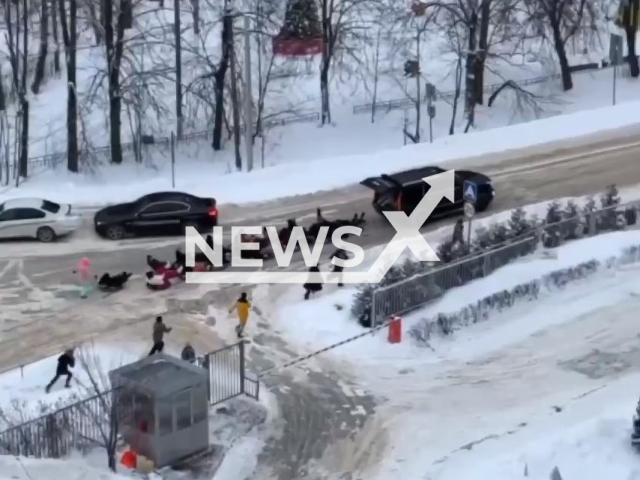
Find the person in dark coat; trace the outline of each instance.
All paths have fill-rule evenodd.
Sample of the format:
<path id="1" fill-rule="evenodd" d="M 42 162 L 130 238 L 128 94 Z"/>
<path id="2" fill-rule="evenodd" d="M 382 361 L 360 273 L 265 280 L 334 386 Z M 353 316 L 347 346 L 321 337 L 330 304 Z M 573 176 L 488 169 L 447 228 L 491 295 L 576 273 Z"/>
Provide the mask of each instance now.
<path id="1" fill-rule="evenodd" d="M 154 324 L 152 338 L 153 336 L 153 346 L 149 354 L 149 357 L 157 352 L 162 352 L 164 347 L 163 337 L 165 333 L 168 333 L 172 331 L 172 328 L 167 327 L 163 322 L 162 316 L 158 316 Z"/>
<path id="2" fill-rule="evenodd" d="M 70 388 L 70 382 L 72 378 L 72 374 L 69 370 L 69 368 L 73 368 L 75 365 L 74 349 L 68 349 L 58 358 L 57 365 L 56 373 L 54 377 L 51 381 L 46 387 L 46 391 L 48 394 L 53 386 L 61 376 L 68 376 L 65 384 L 65 388 Z"/>
<path id="3" fill-rule="evenodd" d="M 452 237 L 453 242 L 462 245 L 464 244 L 464 224 L 462 219 L 458 219 L 454 225 L 453 238 Z"/>
<path id="4" fill-rule="evenodd" d="M 331 259 L 336 258 L 344 260 L 348 260 L 350 258 L 349 257 L 346 251 L 342 249 L 337 249 L 334 253 L 331 258 Z M 335 273 L 340 274 L 340 282 L 338 283 L 338 287 L 343 287 L 342 278 L 343 267 L 335 264 L 333 264 L 333 270 L 331 270 Z"/>
<path id="5" fill-rule="evenodd" d="M 314 283 L 308 282 L 303 285 L 305 292 L 304 299 L 307 300 L 310 298 L 311 294 L 314 294 L 322 290 L 322 283 Z M 309 273 L 313 272 L 318 273 L 320 272 L 318 266 L 314 266 L 309 268 Z"/>
<path id="6" fill-rule="evenodd" d="M 187 342 L 181 353 L 181 359 L 190 363 L 195 363 L 196 359 L 196 355 L 194 349 L 189 342 Z"/>

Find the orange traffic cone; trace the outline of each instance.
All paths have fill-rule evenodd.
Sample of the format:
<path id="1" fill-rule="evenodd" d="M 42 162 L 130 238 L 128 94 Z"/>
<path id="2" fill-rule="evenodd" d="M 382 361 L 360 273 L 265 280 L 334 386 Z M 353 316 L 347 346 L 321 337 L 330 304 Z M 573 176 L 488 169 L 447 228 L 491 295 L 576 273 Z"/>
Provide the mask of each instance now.
<path id="1" fill-rule="evenodd" d="M 121 458 L 121 464 L 127 468 L 131 469 L 135 469 L 136 467 L 137 461 L 137 457 L 136 453 L 132 450 L 128 448 L 123 454 Z"/>

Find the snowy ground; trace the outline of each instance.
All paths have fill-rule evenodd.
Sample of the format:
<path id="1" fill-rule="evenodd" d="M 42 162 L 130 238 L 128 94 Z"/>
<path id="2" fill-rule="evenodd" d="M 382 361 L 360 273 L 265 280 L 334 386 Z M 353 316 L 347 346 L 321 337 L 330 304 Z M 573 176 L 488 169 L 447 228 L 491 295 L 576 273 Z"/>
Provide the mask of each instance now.
<path id="1" fill-rule="evenodd" d="M 323 354 L 307 368 L 338 371 L 352 379 L 358 387 L 372 392 L 383 402 L 376 412 L 377 430 L 361 440 L 387 437 L 385 455 L 359 473 L 373 479 L 404 478 L 452 480 L 461 478 L 511 480 L 522 477 L 526 467 L 530 478 L 545 480 L 556 465 L 565 479 L 640 479 L 640 469 L 628 443 L 632 417 L 639 394 L 637 388 L 640 366 L 636 313 L 640 303 L 639 266 L 633 265 L 597 273 L 594 277 L 568 285 L 565 290 L 547 294 L 535 301 L 494 316 L 486 322 L 458 331 L 453 337 L 433 341 L 432 350 L 415 346 L 407 336 L 401 345 L 388 345 L 384 333 L 363 338 Z M 640 232 L 619 232 L 568 244 L 558 250 L 558 258 L 524 260 L 450 293 L 438 303 L 403 320 L 405 329 L 424 315 L 461 307 L 478 296 L 512 286 L 526 278 L 536 278 L 550 271 L 595 258 L 603 260 L 640 241 Z M 298 290 L 277 293 L 279 312 L 270 316 L 271 327 L 292 345 L 309 352 L 363 331 L 348 316 L 350 290 L 327 292 L 310 302 L 301 301 Z M 262 291 L 254 301 L 268 302 L 277 292 Z M 359 444 L 359 450 L 367 450 L 367 444 Z"/>
<path id="2" fill-rule="evenodd" d="M 545 115 L 553 118 L 507 128 L 498 128 L 532 119 L 517 117 L 506 119 L 514 110 L 514 104 L 506 98 L 491 108 L 479 109 L 480 132 L 448 137 L 446 122 L 435 121 L 436 141 L 432 144 L 424 143 L 403 148 L 399 127 L 402 123 L 402 112 L 391 112 L 372 125 L 365 115 L 344 117 L 345 125 L 319 129 L 314 125 L 293 125 L 284 129 L 277 149 L 270 154 L 269 167 L 249 173 L 235 173 L 227 157 L 212 159 L 209 141 L 195 141 L 178 146 L 174 188 L 200 195 L 215 196 L 220 203 L 236 203 L 258 201 L 340 187 L 359 182 L 368 176 L 422 165 L 426 163 L 445 164 L 449 160 L 517 149 L 594 134 L 640 123 L 637 102 L 640 98 L 634 79 L 619 78 L 617 107 L 610 107 L 610 69 L 575 75 L 576 89 L 560 100 L 551 95 L 555 87 L 545 84 L 531 86 L 541 95 L 551 98 Z M 147 164 L 141 165 L 130 162 L 118 167 L 104 167 L 89 175 L 74 175 L 61 171 L 49 171 L 36 175 L 16 190 L 11 187 L 0 190 L 0 200 L 16 196 L 44 196 L 54 200 L 82 205 L 94 205 L 131 200 L 145 193 L 172 189 L 172 175 L 169 148 L 150 147 Z M 95 196 L 98 187 L 101 195 Z"/>

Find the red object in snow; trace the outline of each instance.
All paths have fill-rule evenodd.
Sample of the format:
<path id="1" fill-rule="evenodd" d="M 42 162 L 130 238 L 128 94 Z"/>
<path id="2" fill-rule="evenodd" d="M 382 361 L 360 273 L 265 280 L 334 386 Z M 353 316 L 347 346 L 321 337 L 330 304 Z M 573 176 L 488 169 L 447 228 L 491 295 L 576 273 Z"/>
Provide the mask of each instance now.
<path id="1" fill-rule="evenodd" d="M 135 469 L 137 465 L 137 456 L 136 454 L 133 450 L 129 449 L 125 451 L 121 458 L 121 464 L 127 468 L 131 469 Z"/>
<path id="2" fill-rule="evenodd" d="M 287 37 L 280 35 L 276 35 L 272 41 L 272 45 L 273 53 L 277 55 L 288 56 L 299 56 L 316 55 L 322 53 L 323 45 L 323 41 L 322 37 L 310 38 L 297 38 Z"/>
<path id="3" fill-rule="evenodd" d="M 400 343 L 402 338 L 402 322 L 401 317 L 395 316 L 392 316 L 388 326 L 389 327 L 388 332 L 388 340 L 390 344 Z"/>

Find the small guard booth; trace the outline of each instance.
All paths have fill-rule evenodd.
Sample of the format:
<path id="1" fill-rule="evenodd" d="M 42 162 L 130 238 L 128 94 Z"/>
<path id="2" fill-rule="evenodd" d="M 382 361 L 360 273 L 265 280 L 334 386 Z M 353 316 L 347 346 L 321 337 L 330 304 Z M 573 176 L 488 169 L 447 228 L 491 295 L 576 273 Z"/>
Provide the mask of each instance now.
<path id="1" fill-rule="evenodd" d="M 172 465 L 182 459 L 206 450 L 209 446 L 207 370 L 163 353 L 159 353 L 113 370 L 109 374 L 114 393 L 120 432 L 124 440 L 133 451 L 152 460 L 156 468 Z"/>

